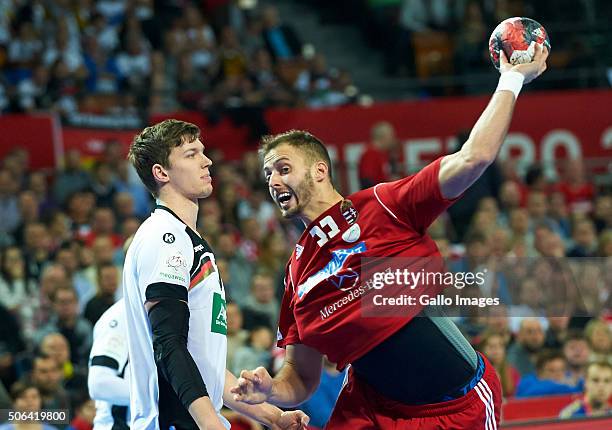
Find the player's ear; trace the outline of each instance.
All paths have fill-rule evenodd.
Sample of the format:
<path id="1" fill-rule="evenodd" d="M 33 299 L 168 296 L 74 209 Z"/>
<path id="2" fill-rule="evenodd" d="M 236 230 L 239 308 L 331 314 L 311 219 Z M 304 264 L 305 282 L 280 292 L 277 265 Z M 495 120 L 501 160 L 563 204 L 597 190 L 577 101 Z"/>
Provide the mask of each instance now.
<path id="1" fill-rule="evenodd" d="M 152 166 L 152 174 L 154 179 L 159 183 L 165 183 L 169 181 L 169 177 L 166 169 L 161 165 L 157 163 Z"/>
<path id="2" fill-rule="evenodd" d="M 313 178 L 314 178 L 316 182 L 320 182 L 326 179 L 329 175 L 329 168 L 327 164 L 322 161 L 318 161 L 314 163 L 313 168 L 314 172 L 313 173 Z"/>

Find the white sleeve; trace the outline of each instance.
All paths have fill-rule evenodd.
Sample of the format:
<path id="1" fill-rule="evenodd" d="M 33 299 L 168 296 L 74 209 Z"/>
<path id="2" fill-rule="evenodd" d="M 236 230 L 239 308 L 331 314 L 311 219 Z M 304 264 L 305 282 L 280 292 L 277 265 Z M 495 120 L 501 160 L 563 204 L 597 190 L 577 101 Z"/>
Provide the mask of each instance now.
<path id="1" fill-rule="evenodd" d="M 88 375 L 88 387 L 90 398 L 94 400 L 105 401 L 114 405 L 127 406 L 130 404 L 129 389 L 129 384 L 127 379 L 118 376 L 111 368 L 96 365 L 90 367 Z"/>
<path id="2" fill-rule="evenodd" d="M 177 295 L 183 296 L 186 301 L 186 292 L 189 288 L 190 282 L 190 270 L 193 258 L 193 246 L 186 232 L 168 228 L 154 232 L 147 240 L 143 242 L 138 252 L 136 264 L 136 270 L 138 282 L 138 286 L 145 301 L 167 297 L 178 298 Z M 171 289 L 168 284 L 177 287 Z"/>
<path id="3" fill-rule="evenodd" d="M 128 360 L 128 348 L 126 335 L 125 333 L 126 327 L 120 319 L 116 318 L 108 321 L 104 321 L 107 327 L 97 327 L 96 333 L 90 354 L 90 366 L 98 365 L 114 369 L 118 376 L 124 369 Z"/>

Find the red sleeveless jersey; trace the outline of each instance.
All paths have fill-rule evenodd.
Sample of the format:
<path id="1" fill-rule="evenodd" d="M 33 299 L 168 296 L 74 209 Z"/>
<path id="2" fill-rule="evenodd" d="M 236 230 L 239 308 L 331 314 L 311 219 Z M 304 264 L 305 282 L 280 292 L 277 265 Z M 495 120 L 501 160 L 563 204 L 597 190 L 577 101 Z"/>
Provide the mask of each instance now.
<path id="1" fill-rule="evenodd" d="M 313 348 L 324 354 L 341 369 L 366 353 L 404 326 L 413 317 L 362 317 L 361 300 L 365 288 L 360 280 L 362 257 L 435 257 L 440 255 L 434 242 L 425 231 L 437 217 L 457 199 L 444 199 L 441 194 L 438 179 L 441 157 L 416 174 L 394 182 L 384 183 L 353 194 L 330 208 L 310 223 L 299 240 L 286 267 L 284 296 L 282 301 L 279 320 L 278 343 L 280 347 L 300 343 Z"/>

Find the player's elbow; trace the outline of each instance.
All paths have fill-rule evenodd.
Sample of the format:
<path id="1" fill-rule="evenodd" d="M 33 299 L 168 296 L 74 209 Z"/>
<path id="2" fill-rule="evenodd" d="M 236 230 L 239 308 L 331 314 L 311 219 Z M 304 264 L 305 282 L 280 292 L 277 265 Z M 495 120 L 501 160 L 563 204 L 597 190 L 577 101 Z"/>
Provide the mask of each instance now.
<path id="1" fill-rule="evenodd" d="M 494 162 L 496 154 L 485 151 L 461 150 L 461 157 L 464 165 L 464 169 L 473 172 L 484 172 L 484 170 Z"/>
<path id="2" fill-rule="evenodd" d="M 104 392 L 98 381 L 94 380 L 93 380 L 92 376 L 88 377 L 88 389 L 89 397 L 93 400 L 102 400 L 103 392 Z"/>
<path id="3" fill-rule="evenodd" d="M 108 401 L 106 394 L 108 391 L 109 384 L 112 384 L 112 382 L 103 371 L 98 372 L 92 367 L 90 370 L 88 377 L 88 390 L 90 398 L 94 400 L 104 401 Z"/>

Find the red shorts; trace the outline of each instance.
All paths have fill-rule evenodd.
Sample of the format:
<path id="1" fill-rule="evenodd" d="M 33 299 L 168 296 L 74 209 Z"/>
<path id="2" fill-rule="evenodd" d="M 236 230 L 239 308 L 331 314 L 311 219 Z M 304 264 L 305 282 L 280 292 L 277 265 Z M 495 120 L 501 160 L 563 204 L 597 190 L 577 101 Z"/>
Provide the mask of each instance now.
<path id="1" fill-rule="evenodd" d="M 348 382 L 341 392 L 329 422 L 325 428 L 327 430 L 370 430 L 374 429 L 405 430 L 497 430 L 499 426 L 502 397 L 501 386 L 495 370 L 489 361 L 484 356 L 485 370 L 483 376 L 474 388 L 461 398 L 436 404 L 413 406 L 400 403 L 386 398 L 360 379 L 350 369 Z"/>

